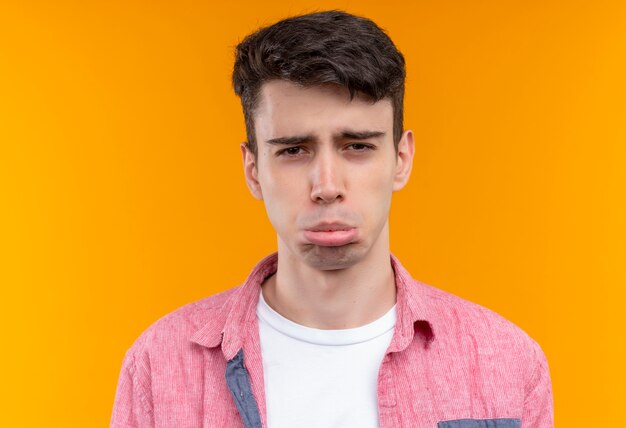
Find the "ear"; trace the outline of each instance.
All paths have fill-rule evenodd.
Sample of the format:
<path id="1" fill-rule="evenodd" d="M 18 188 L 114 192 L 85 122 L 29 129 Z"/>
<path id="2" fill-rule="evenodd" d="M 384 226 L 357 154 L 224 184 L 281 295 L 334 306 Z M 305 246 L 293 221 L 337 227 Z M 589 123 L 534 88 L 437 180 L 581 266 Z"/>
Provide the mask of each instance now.
<path id="1" fill-rule="evenodd" d="M 244 168 L 244 173 L 247 185 L 253 197 L 259 200 L 263 200 L 263 197 L 260 184 L 258 178 L 258 171 L 256 163 L 256 158 L 249 148 L 248 143 L 244 142 L 240 146 L 242 152 L 242 156 Z"/>
<path id="2" fill-rule="evenodd" d="M 395 171 L 393 187 L 393 191 L 398 191 L 405 187 L 409 179 L 411 172 L 414 153 L 414 137 L 411 130 L 405 130 L 398 144 L 397 162 Z"/>

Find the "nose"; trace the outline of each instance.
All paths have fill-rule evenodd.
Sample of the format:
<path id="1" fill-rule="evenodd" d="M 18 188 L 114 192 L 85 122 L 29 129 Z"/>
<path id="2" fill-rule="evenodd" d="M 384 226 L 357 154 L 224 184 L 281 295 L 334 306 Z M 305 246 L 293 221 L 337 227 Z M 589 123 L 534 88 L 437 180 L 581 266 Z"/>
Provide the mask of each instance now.
<path id="1" fill-rule="evenodd" d="M 345 197 L 345 188 L 342 177 L 341 165 L 336 158 L 336 154 L 332 153 L 325 153 L 319 152 L 313 163 L 311 173 L 311 198 L 313 202 L 323 204 L 329 204 L 334 202 L 343 200 Z"/>

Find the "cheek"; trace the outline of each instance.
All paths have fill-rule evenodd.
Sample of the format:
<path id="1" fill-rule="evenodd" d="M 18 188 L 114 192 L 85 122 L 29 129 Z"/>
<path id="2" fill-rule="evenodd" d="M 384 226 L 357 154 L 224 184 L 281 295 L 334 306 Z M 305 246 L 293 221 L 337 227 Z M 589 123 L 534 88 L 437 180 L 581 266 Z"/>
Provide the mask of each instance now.
<path id="1" fill-rule="evenodd" d="M 378 217 L 386 217 L 389 211 L 393 189 L 393 173 L 387 168 L 380 168 L 375 171 L 370 170 L 367 174 L 363 175 L 355 185 L 359 189 L 358 194 L 355 194 L 355 198 L 361 201 L 355 200 L 357 204 L 362 205 L 363 209 L 368 210 L 363 214 Z M 383 221 L 380 219 L 371 219 L 376 222 Z"/>
<path id="2" fill-rule="evenodd" d="M 359 175 L 353 183 L 356 189 L 361 189 L 367 193 L 371 197 L 383 197 L 383 195 L 390 194 L 393 188 L 393 171 L 388 165 L 377 165 L 376 167 L 372 167 L 365 169 L 359 173 Z"/>
<path id="3" fill-rule="evenodd" d="M 298 177 L 291 177 L 286 174 L 278 174 L 274 175 L 266 175 L 260 182 L 263 193 L 269 203 L 282 206 L 285 209 L 292 207 L 297 202 L 302 203 L 302 198 L 306 196 L 306 185 L 302 179 Z"/>
<path id="4" fill-rule="evenodd" d="M 290 225 L 295 224 L 295 220 L 297 208 L 303 206 L 302 195 L 304 189 L 298 189 L 298 183 L 294 183 L 293 180 L 287 180 L 283 177 L 265 177 L 265 179 L 260 181 L 264 197 L 264 204 L 270 221 L 277 231 L 288 229 Z"/>

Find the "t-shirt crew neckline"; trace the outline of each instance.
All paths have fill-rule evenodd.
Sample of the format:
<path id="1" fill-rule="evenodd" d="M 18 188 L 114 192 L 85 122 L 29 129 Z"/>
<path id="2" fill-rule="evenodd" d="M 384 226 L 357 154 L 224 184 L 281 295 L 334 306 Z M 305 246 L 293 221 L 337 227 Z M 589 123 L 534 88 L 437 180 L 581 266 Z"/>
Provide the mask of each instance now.
<path id="1" fill-rule="evenodd" d="M 257 315 L 273 329 L 293 339 L 317 345 L 336 346 L 341 346 L 352 345 L 369 341 L 387 333 L 395 327 L 396 321 L 396 304 L 381 317 L 368 324 L 354 328 L 344 329 L 320 329 L 304 326 L 294 322 L 284 317 L 269 306 L 265 300 L 261 290 L 259 301 L 257 308 Z"/>

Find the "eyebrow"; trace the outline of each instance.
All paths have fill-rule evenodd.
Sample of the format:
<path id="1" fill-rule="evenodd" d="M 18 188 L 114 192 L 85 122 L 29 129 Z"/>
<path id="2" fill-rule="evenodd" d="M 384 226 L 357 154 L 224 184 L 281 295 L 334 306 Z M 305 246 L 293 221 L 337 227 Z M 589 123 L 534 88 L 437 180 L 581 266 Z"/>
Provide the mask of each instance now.
<path id="1" fill-rule="evenodd" d="M 384 137 L 385 132 L 379 131 L 361 131 L 345 130 L 334 136 L 334 139 L 368 140 L 369 139 Z M 274 138 L 266 140 L 266 143 L 273 145 L 295 145 L 313 142 L 318 139 L 312 135 L 302 135 L 300 136 L 282 137 Z"/>
<path id="2" fill-rule="evenodd" d="M 282 137 L 266 140 L 266 143 L 273 145 L 294 145 L 306 143 L 313 141 L 315 138 L 309 135 L 302 136 Z"/>
<path id="3" fill-rule="evenodd" d="M 385 132 L 379 131 L 343 131 L 340 135 L 342 139 L 347 139 L 364 140 L 383 137 L 385 134 Z"/>

